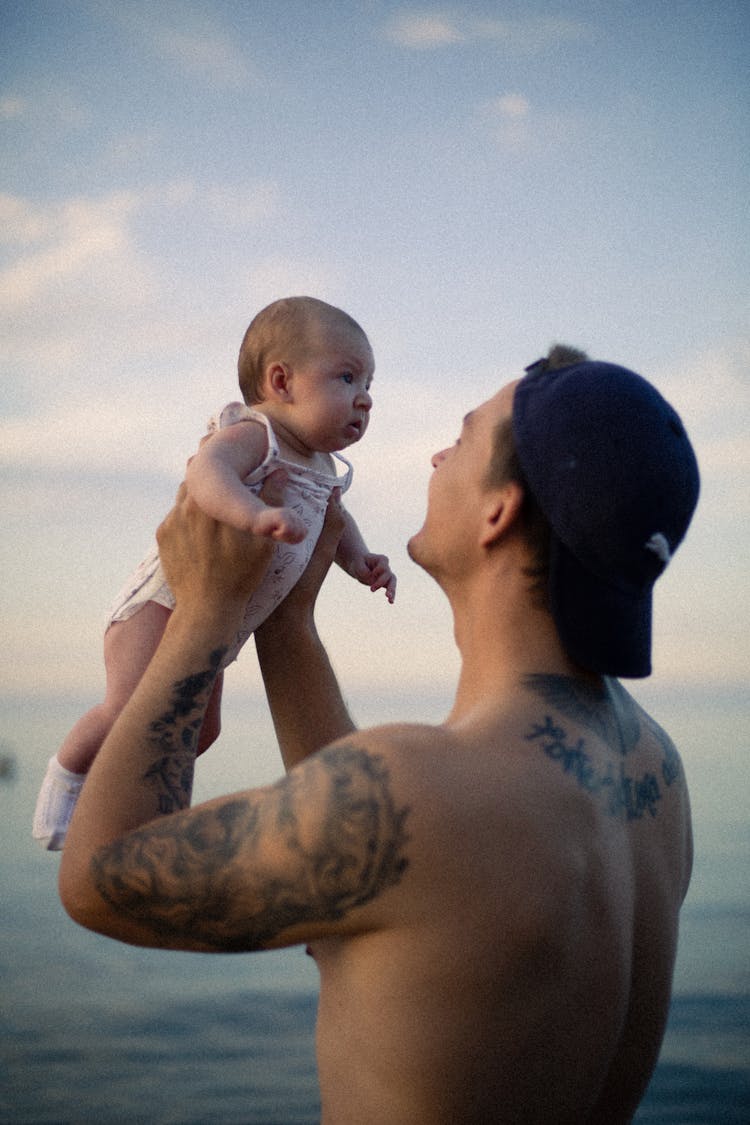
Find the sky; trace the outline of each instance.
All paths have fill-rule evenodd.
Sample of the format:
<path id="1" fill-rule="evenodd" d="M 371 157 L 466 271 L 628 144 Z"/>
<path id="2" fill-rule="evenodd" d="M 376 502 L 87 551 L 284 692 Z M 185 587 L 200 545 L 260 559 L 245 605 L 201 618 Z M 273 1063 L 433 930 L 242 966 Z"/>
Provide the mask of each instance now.
<path id="1" fill-rule="evenodd" d="M 750 10 L 744 0 L 496 2 L 412 6 L 383 0 L 229 0 L 195 3 L 184 0 L 0 0 L 0 516 L 3 522 L 0 694 L 91 698 L 102 685 L 101 626 L 106 609 L 170 506 L 185 463 L 215 409 L 237 397 L 236 356 L 247 322 L 271 299 L 309 292 L 346 309 L 365 327 L 376 354 L 373 415 L 366 440 L 350 450 L 356 477 L 348 501 L 372 549 L 389 555 L 400 582 L 394 607 L 339 573 L 331 574 L 321 600 L 320 626 L 345 686 L 372 696 L 449 693 L 457 666 L 449 611 L 431 581 L 408 560 L 404 544 L 422 523 L 431 454 L 456 440 L 461 418 L 560 339 L 638 371 L 654 382 L 683 416 L 702 467 L 702 496 L 692 528 L 655 594 L 655 681 L 707 690 L 747 690 L 750 653 L 747 587 L 750 570 L 750 339 L 748 311 L 748 61 Z M 254 654 L 250 645 L 231 674 L 232 691 L 258 690 Z"/>

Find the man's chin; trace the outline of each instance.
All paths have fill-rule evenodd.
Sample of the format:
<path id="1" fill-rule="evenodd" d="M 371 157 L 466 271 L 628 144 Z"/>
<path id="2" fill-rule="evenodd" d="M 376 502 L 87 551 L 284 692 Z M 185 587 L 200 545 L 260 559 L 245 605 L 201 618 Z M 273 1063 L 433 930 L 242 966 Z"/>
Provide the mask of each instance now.
<path id="1" fill-rule="evenodd" d="M 407 541 L 406 549 L 410 559 L 419 566 L 424 567 L 424 564 L 420 547 L 420 536 L 421 532 L 418 532 Z"/>

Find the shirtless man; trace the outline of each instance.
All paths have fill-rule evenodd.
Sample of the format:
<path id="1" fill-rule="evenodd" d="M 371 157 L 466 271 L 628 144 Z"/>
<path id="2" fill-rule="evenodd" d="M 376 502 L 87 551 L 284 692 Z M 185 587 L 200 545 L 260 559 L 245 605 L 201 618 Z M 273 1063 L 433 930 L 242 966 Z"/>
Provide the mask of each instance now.
<path id="1" fill-rule="evenodd" d="M 197 735 L 221 658 L 267 559 L 267 545 L 209 520 L 181 493 L 158 538 L 177 606 L 146 675 L 96 759 L 73 820 L 61 867 L 61 898 L 73 918 L 90 929 L 139 945 L 201 951 L 256 950 L 308 943 L 321 973 L 317 1047 L 324 1125 L 617 1125 L 631 1120 L 654 1068 L 667 1019 L 680 910 L 691 872 L 689 797 L 678 754 L 668 737 L 613 677 L 649 674 L 651 587 L 687 529 L 698 494 L 698 468 L 680 420 L 649 384 L 623 369 L 564 354 L 560 370 L 549 357 L 466 416 L 456 445 L 435 455 L 425 524 L 409 543 L 410 556 L 436 579 L 451 603 L 462 668 L 453 710 L 441 726 L 401 724 L 357 732 L 351 722 L 313 622 L 314 595 L 336 545 L 336 511 L 330 517 L 306 579 L 255 637 L 287 774 L 279 783 L 188 808 Z"/>

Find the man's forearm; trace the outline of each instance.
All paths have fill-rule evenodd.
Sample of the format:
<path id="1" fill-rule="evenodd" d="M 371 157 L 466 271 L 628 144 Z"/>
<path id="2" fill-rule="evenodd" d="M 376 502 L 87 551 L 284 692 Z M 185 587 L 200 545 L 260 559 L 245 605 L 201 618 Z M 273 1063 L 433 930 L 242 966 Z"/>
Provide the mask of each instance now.
<path id="1" fill-rule="evenodd" d="M 287 627 L 278 613 L 271 627 L 261 627 L 255 634 L 256 649 L 282 758 L 287 770 L 291 769 L 317 750 L 354 730 L 355 726 L 349 714 L 328 656 L 312 621 L 292 620 Z"/>
<path id="2" fill-rule="evenodd" d="M 198 623 L 175 610 L 168 624 L 162 643 L 138 686 L 107 737 L 94 762 L 74 813 L 61 863 L 60 890 L 67 909 L 81 924 L 106 931 L 106 905 L 97 893 L 91 878 L 91 862 L 99 847 L 152 820 L 190 806 L 194 765 L 200 730 L 226 645 L 226 630 L 221 625 Z"/>

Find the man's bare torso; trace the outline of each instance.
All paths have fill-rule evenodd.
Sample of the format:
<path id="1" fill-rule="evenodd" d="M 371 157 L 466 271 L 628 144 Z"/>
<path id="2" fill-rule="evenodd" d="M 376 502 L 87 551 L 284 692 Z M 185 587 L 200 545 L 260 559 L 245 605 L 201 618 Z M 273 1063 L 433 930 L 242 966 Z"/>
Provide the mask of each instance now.
<path id="1" fill-rule="evenodd" d="M 511 704 L 451 726 L 384 728 L 352 739 L 384 763 L 390 816 L 407 809 L 406 836 L 397 842 L 409 862 L 404 877 L 378 900 L 379 927 L 368 927 L 366 907 L 346 937 L 322 940 L 312 947 L 321 972 L 318 1048 L 324 1125 L 430 1125 L 470 1123 L 605 1123 L 612 1125 L 631 1119 L 653 1068 L 666 1019 L 677 935 L 677 915 L 689 878 L 691 855 L 687 790 L 678 757 L 670 741 L 614 681 L 602 686 L 561 676 L 531 677 Z"/>

